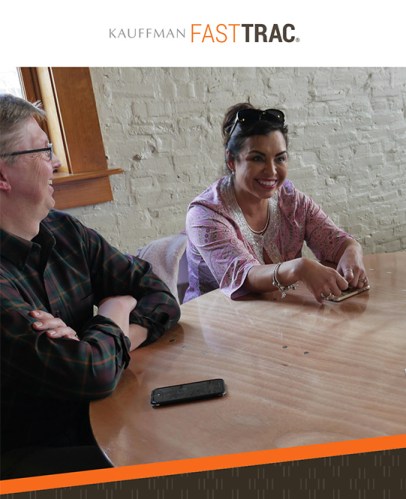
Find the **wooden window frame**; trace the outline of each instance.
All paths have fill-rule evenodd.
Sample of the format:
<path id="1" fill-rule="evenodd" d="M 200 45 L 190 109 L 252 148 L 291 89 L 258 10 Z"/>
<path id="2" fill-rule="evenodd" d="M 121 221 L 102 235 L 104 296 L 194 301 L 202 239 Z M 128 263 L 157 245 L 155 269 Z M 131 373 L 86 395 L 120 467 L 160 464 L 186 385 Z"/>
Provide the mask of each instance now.
<path id="1" fill-rule="evenodd" d="M 55 174 L 54 183 L 54 196 L 57 209 L 66 209 L 111 201 L 113 198 L 109 176 L 124 172 L 119 168 L 109 170 L 105 154 L 89 68 L 69 68 L 65 67 L 33 68 L 19 68 L 22 84 L 26 99 L 32 102 L 39 100 L 43 103 L 49 119 L 44 124 L 44 129 L 54 144 L 56 152 L 62 164 L 61 171 Z"/>

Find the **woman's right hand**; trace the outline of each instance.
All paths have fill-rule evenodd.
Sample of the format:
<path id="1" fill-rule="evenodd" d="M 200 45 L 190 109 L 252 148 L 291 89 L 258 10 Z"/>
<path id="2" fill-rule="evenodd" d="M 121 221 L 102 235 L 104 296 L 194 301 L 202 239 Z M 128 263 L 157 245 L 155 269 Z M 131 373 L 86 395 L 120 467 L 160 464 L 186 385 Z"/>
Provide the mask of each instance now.
<path id="1" fill-rule="evenodd" d="M 334 269 L 323 265 L 316 261 L 305 258 L 300 258 L 295 261 L 296 265 L 295 273 L 298 280 L 302 281 L 311 292 L 320 304 L 328 295 L 340 296 L 343 291 L 348 288 L 348 283 L 341 274 L 340 274 Z"/>

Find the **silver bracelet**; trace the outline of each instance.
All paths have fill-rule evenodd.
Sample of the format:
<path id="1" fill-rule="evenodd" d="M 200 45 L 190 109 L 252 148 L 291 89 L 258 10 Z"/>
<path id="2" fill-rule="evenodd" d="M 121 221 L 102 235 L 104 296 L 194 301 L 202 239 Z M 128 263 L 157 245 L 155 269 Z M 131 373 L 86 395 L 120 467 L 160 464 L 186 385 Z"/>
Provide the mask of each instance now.
<path id="1" fill-rule="evenodd" d="M 281 298 L 283 299 L 287 296 L 287 291 L 294 290 L 297 288 L 297 283 L 294 283 L 287 286 L 283 286 L 278 280 L 277 274 L 279 269 L 283 262 L 279 262 L 281 263 L 276 264 L 274 268 L 273 274 L 272 285 L 277 288 L 280 292 L 281 294 Z"/>

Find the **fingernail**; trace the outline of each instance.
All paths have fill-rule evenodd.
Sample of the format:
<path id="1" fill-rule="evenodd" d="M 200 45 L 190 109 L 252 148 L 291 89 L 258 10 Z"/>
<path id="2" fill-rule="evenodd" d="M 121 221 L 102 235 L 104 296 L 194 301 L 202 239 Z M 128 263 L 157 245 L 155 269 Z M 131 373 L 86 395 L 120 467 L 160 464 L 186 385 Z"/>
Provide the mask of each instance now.
<path id="1" fill-rule="evenodd" d="M 53 330 L 48 330 L 47 333 L 52 336 L 53 336 L 57 333 Z"/>
<path id="2" fill-rule="evenodd" d="M 34 325 L 36 327 L 41 327 L 43 325 L 42 322 L 35 322 Z"/>

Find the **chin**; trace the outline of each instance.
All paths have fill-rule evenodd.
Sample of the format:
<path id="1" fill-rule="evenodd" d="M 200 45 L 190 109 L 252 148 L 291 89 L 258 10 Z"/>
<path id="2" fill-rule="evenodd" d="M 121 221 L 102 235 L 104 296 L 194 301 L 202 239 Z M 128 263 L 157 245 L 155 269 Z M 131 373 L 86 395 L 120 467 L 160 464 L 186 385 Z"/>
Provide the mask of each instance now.
<path id="1" fill-rule="evenodd" d="M 49 199 L 47 204 L 48 208 L 49 209 L 50 209 L 54 208 L 55 204 L 55 200 L 52 195 Z"/>
<path id="2" fill-rule="evenodd" d="M 50 202 L 43 206 L 42 215 L 43 213 L 43 219 L 47 217 L 51 209 L 52 210 L 54 208 L 55 202 Z"/>
<path id="3" fill-rule="evenodd" d="M 272 197 L 278 189 L 276 188 L 272 189 L 272 190 L 265 192 L 264 191 L 260 197 L 263 199 L 268 199 Z"/>

